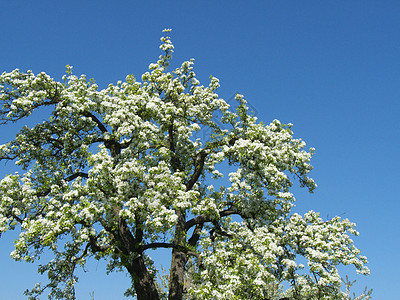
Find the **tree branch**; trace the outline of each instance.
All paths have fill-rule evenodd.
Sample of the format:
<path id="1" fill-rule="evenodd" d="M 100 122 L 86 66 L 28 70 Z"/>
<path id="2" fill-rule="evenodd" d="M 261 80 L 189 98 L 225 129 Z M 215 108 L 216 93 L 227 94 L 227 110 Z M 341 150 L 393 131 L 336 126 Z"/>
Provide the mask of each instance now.
<path id="1" fill-rule="evenodd" d="M 189 191 L 194 185 L 197 181 L 201 174 L 203 170 L 205 159 L 207 155 L 207 153 L 203 148 L 203 150 L 199 152 L 194 160 L 195 169 L 190 179 L 186 185 L 186 190 Z"/>
<path id="2" fill-rule="evenodd" d="M 69 182 L 79 177 L 88 178 L 88 174 L 83 172 L 77 172 L 63 179 L 66 181 Z M 36 193 L 37 196 L 39 197 L 43 197 L 48 195 L 51 191 L 51 189 L 49 188 L 41 192 Z"/>
<path id="3" fill-rule="evenodd" d="M 203 224 L 207 222 L 212 222 L 213 220 L 209 217 L 211 216 L 204 215 L 200 215 L 187 221 L 185 225 L 185 229 L 188 230 L 192 227 L 198 224 Z M 239 210 L 231 209 L 227 209 L 222 211 L 221 212 L 220 210 L 219 215 L 221 218 L 226 216 L 235 214 L 238 215 L 243 216 L 243 215 Z"/>
<path id="4" fill-rule="evenodd" d="M 87 248 L 89 247 L 91 248 L 93 252 L 104 252 L 113 247 L 109 245 L 103 245 L 99 246 L 97 243 L 97 237 L 90 236 L 89 238 L 89 242 L 86 247 L 85 251 L 87 252 Z"/>
<path id="5" fill-rule="evenodd" d="M 196 226 L 191 237 L 189 238 L 188 243 L 190 246 L 194 247 L 197 243 L 200 237 L 200 234 L 203 227 L 203 223 L 199 223 L 201 224 L 196 224 Z"/>
<path id="6" fill-rule="evenodd" d="M 91 113 L 87 111 L 83 111 L 83 116 L 90 118 L 94 121 L 101 132 L 104 133 L 108 132 L 106 128 L 102 122 L 95 116 Z"/>
<path id="7" fill-rule="evenodd" d="M 50 99 L 50 101 L 39 103 L 36 103 L 33 105 L 28 109 L 19 112 L 18 116 L 14 116 L 8 117 L 7 115 L 12 111 L 10 110 L 4 111 L 0 111 L 0 125 L 6 124 L 9 121 L 13 122 L 13 123 L 28 116 L 37 108 L 43 106 L 47 106 L 55 104 L 56 104 L 60 101 L 57 99 Z"/>
<path id="8" fill-rule="evenodd" d="M 171 157 L 170 162 L 172 167 L 174 171 L 175 172 L 179 170 L 182 170 L 182 166 L 179 157 L 176 155 L 175 150 L 174 131 L 174 126 L 173 119 L 172 121 L 168 128 L 168 140 L 169 148 L 172 154 Z"/>
<path id="9" fill-rule="evenodd" d="M 83 172 L 77 172 L 65 178 L 64 180 L 69 182 L 79 177 L 88 178 L 88 174 Z"/>
<path id="10" fill-rule="evenodd" d="M 142 252 L 149 249 L 156 248 L 171 248 L 176 249 L 190 255 L 198 257 L 198 254 L 194 252 L 189 250 L 187 247 L 179 245 L 172 243 L 154 242 L 156 243 L 145 244 L 147 245 L 142 245 L 140 248 L 140 252 Z"/>

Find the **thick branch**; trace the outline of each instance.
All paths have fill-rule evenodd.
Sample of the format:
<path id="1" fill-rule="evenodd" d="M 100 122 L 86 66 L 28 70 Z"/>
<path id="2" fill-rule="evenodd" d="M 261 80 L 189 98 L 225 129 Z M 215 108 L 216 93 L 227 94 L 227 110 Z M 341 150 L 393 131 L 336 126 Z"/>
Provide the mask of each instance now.
<path id="1" fill-rule="evenodd" d="M 207 155 L 206 151 L 202 150 L 202 151 L 198 153 L 196 158 L 195 161 L 195 169 L 190 179 L 186 185 L 186 190 L 189 191 L 194 185 L 197 181 L 201 174 L 203 170 L 205 159 Z"/>
<path id="2" fill-rule="evenodd" d="M 136 226 L 135 233 L 135 240 L 138 244 L 141 243 L 142 239 L 143 239 L 143 235 L 142 222 L 141 223 L 140 218 L 138 214 L 139 213 L 135 213 L 135 222 Z"/>
<path id="3" fill-rule="evenodd" d="M 149 249 L 160 248 L 171 248 L 176 249 L 183 252 L 188 253 L 189 251 L 189 249 L 187 247 L 179 245 L 172 243 L 154 242 L 156 243 L 152 243 L 141 246 L 140 249 L 141 252 Z"/>
<path id="4" fill-rule="evenodd" d="M 19 223 L 22 224 L 24 220 L 25 219 L 22 219 L 16 215 L 12 214 L 11 213 L 11 217 Z"/>
<path id="5" fill-rule="evenodd" d="M 90 241 L 87 245 L 86 248 L 87 248 L 90 247 L 92 251 L 96 253 L 97 252 L 104 252 L 110 249 L 113 246 L 107 245 L 100 245 L 100 247 L 97 243 L 97 238 L 91 236 L 89 237 Z M 84 250 L 88 251 L 86 249 Z"/>
<path id="6" fill-rule="evenodd" d="M 81 172 L 77 172 L 65 178 L 64 180 L 69 182 L 79 177 L 88 178 L 88 174 L 86 173 Z"/>
<path id="7" fill-rule="evenodd" d="M 174 127 L 173 120 L 172 122 L 168 128 L 168 138 L 169 148 L 172 154 L 171 157 L 170 162 L 174 172 L 182 169 L 181 163 L 179 158 L 175 152 L 174 130 Z"/>
<path id="8" fill-rule="evenodd" d="M 207 222 L 211 222 L 214 220 L 207 215 L 200 215 L 194 218 L 193 218 L 186 222 L 185 226 L 186 230 L 188 230 L 192 227 L 198 224 L 203 224 Z M 241 216 L 243 215 L 239 210 L 231 209 L 227 209 L 220 212 L 219 211 L 219 215 L 221 218 L 227 216 L 236 214 Z"/>
<path id="9" fill-rule="evenodd" d="M 102 133 L 106 133 L 107 131 L 106 127 L 103 124 L 98 118 L 91 113 L 87 111 L 82 112 L 83 116 L 90 118 L 94 121 L 99 129 Z"/>
<path id="10" fill-rule="evenodd" d="M 188 230 L 192 227 L 198 224 L 203 224 L 211 221 L 210 217 L 206 215 L 200 215 L 187 221 L 185 225 L 185 229 Z"/>
<path id="11" fill-rule="evenodd" d="M 200 238 L 201 234 L 201 231 L 203 227 L 203 223 L 199 224 L 196 224 L 196 226 L 191 237 L 189 238 L 188 243 L 190 246 L 194 247 L 197 243 Z"/>

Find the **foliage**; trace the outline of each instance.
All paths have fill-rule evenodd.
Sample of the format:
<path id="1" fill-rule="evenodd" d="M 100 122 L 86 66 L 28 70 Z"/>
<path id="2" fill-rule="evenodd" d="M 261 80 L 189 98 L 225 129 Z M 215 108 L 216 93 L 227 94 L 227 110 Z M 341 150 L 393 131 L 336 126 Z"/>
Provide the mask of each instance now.
<path id="1" fill-rule="evenodd" d="M 167 71 L 174 49 L 167 31 L 160 47 L 164 52 L 142 77 L 142 84 L 129 74 L 126 79 L 101 90 L 93 80 L 87 80 L 85 75 L 75 76 L 69 66 L 62 82 L 58 82 L 45 73 L 34 75 L 32 71 L 22 72 L 18 69 L 0 76 L 0 119 L 3 124 L 21 120 L 42 107 L 48 107 L 53 111 L 48 119 L 32 127 L 24 126 L 14 140 L 0 146 L 0 159 L 13 161 L 24 170 L 23 174 L 10 174 L 0 181 L 0 234 L 20 226 L 21 232 L 11 255 L 15 260 L 36 261 L 44 251 L 53 252 L 54 259 L 39 267 L 39 272 L 48 276 L 50 282 L 45 286 L 37 286 L 26 294 L 35 299 L 48 287 L 52 299 L 75 299 L 76 268 L 85 266 L 87 258 L 106 259 L 110 270 L 124 270 L 130 274 L 133 283 L 126 294 L 141 299 L 159 299 L 163 294 L 155 281 L 157 272 L 150 257 L 145 254 L 147 249 L 170 248 L 172 252 L 170 273 L 168 277 L 169 299 L 262 299 L 282 295 L 282 283 L 288 283 L 292 287 L 285 293 L 300 300 L 309 295 L 323 299 L 348 298 L 340 291 L 341 280 L 337 265 L 354 265 L 358 273 L 367 274 L 366 259 L 354 245 L 349 235 L 357 235 L 354 223 L 337 217 L 324 222 L 316 212 L 311 211 L 302 216 L 291 212 L 295 200 L 291 192 L 292 176 L 312 192 L 317 185 L 308 175 L 312 168 L 310 161 L 314 149 L 306 150 L 303 140 L 293 138 L 292 124 L 285 125 L 276 120 L 267 126 L 249 112 L 244 97 L 237 94 L 237 109 L 232 109 L 216 92 L 220 81 L 212 76 L 208 86 L 200 85 L 193 70 L 194 60 L 186 61 L 172 72 Z M 196 139 L 196 133 L 205 129 L 210 134 Z M 307 261 L 307 266 L 298 263 L 299 256 Z"/>

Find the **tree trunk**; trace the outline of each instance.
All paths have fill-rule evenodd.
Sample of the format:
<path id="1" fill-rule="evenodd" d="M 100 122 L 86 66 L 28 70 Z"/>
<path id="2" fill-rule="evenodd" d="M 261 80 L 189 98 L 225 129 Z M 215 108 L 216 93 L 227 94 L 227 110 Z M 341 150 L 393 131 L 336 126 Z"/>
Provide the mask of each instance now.
<path id="1" fill-rule="evenodd" d="M 174 248 L 172 252 L 171 268 L 170 272 L 169 293 L 168 300 L 182 300 L 183 297 L 184 279 L 185 266 L 187 262 L 187 254 L 180 250 Z M 178 214 L 178 221 L 175 229 L 174 244 L 181 246 L 184 246 L 186 242 L 185 221 L 185 215 L 183 211 L 179 211 Z"/>
<path id="2" fill-rule="evenodd" d="M 127 268 L 133 280 L 133 284 L 137 295 L 137 300 L 160 300 L 159 295 L 156 286 L 155 286 L 153 278 L 151 278 L 145 264 L 142 256 L 139 256 L 131 261 L 128 265 Z"/>
<path id="3" fill-rule="evenodd" d="M 120 257 L 122 263 L 126 268 L 131 276 L 138 300 L 159 300 L 159 295 L 154 280 L 150 275 L 144 261 L 143 254 L 138 252 L 138 247 L 142 238 L 140 231 L 135 239 L 131 232 L 123 219 L 119 219 L 118 230 L 114 232 L 119 245 Z"/>

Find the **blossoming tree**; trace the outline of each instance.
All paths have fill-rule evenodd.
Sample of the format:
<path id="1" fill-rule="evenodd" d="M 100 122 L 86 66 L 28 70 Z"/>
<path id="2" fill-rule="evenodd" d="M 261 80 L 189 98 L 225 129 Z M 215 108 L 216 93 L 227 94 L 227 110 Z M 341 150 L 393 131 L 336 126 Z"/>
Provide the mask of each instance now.
<path id="1" fill-rule="evenodd" d="M 285 125 L 276 120 L 266 126 L 249 112 L 243 96 L 237 95 L 237 108 L 233 109 L 215 93 L 220 82 L 212 76 L 208 86 L 200 85 L 193 71 L 193 60 L 187 61 L 171 72 L 167 69 L 174 48 L 166 30 L 160 47 L 164 52 L 142 77 L 142 84 L 129 74 L 124 81 L 100 90 L 93 80 L 75 76 L 70 66 L 60 83 L 43 73 L 22 72 L 18 69 L 0 76 L 1 124 L 20 121 L 42 107 L 51 108 L 51 115 L 47 120 L 32 127 L 23 127 L 13 140 L 0 146 L 0 160 L 13 160 L 24 171 L 5 176 L 0 182 L 0 234 L 18 227 L 21 231 L 11 255 L 15 260 L 36 261 L 44 250 L 54 254 L 54 259 L 39 267 L 39 273 L 47 273 L 49 282 L 44 286 L 38 285 L 25 293 L 33 299 L 48 289 L 50 299 L 75 299 L 75 269 L 85 266 L 88 257 L 108 260 L 109 270 L 124 269 L 130 276 L 133 284 L 126 293 L 140 300 L 159 299 L 272 299 L 284 283 L 286 296 L 295 299 L 338 299 L 346 297 L 341 291 L 341 280 L 337 265 L 354 265 L 358 273 L 367 274 L 366 259 L 354 245 L 349 235 L 357 235 L 353 223 L 338 217 L 324 221 L 313 210 L 302 216 L 291 212 L 295 198 L 290 190 L 293 177 L 312 192 L 317 185 L 308 175 L 311 169 L 310 161 L 313 149 L 307 151 L 302 140 L 292 138 L 291 124 Z M 161 290 L 149 249 L 170 248 L 172 255 L 167 291 Z M 209 134 L 196 139 L 196 132 L 205 128 Z"/>

